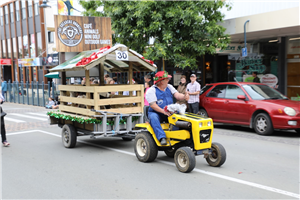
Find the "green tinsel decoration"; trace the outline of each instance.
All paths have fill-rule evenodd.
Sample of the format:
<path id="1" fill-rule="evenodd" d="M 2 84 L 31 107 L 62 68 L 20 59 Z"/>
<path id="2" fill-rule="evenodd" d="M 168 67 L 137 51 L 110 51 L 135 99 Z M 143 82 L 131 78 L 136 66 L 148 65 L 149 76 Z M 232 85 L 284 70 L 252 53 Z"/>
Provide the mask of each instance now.
<path id="1" fill-rule="evenodd" d="M 54 117 L 58 119 L 61 119 L 74 121 L 81 124 L 85 123 L 88 124 L 102 124 L 102 120 L 95 119 L 91 118 L 85 119 L 81 117 L 71 117 L 73 116 L 57 113 L 60 111 L 55 112 L 53 111 L 49 111 L 51 112 L 47 112 L 47 115 L 51 117 Z M 119 122 L 119 124 L 126 124 L 126 118 L 122 118 Z M 107 121 L 107 125 L 113 126 L 114 125 L 114 121 L 112 119 L 111 121 Z M 132 118 L 132 122 L 136 121 L 140 117 L 134 116 Z"/>

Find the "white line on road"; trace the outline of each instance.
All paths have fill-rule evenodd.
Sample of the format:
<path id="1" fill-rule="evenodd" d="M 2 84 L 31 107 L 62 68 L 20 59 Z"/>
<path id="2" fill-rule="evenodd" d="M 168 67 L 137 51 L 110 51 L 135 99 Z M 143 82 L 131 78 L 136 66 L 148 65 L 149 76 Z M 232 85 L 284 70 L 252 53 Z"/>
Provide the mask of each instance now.
<path id="1" fill-rule="evenodd" d="M 49 119 L 44 119 L 39 117 L 35 117 L 27 115 L 19 114 L 15 113 L 11 113 L 8 115 L 13 115 L 21 117 L 35 119 L 43 121 L 47 121 Z"/>
<path id="2" fill-rule="evenodd" d="M 227 176 L 199 169 L 195 168 L 194 171 L 211 176 L 212 176 L 226 180 L 250 186 L 265 190 L 276 193 L 300 199 L 300 194 L 298 194 L 290 192 L 275 188 L 255 183 Z M 101 148 L 106 149 L 117 152 L 133 156 L 135 156 L 135 154 L 133 153 L 117 149 L 96 144 L 91 143 L 79 140 L 77 140 L 78 142 Z M 7 134 L 8 135 L 15 135 L 34 132 L 39 132 L 58 137 L 62 137 L 61 136 L 50 132 L 39 130 L 31 130 L 29 131 L 16 132 Z M 175 164 L 170 162 L 165 161 L 157 160 L 158 162 L 169 165 L 174 166 L 175 166 Z"/>
<path id="3" fill-rule="evenodd" d="M 49 118 L 48 117 L 48 116 L 45 112 L 44 114 L 40 113 L 29 113 L 28 114 L 40 116 Z"/>
<path id="4" fill-rule="evenodd" d="M 19 120 L 11 118 L 10 118 L 6 116 L 5 119 L 5 121 L 10 121 L 19 123 L 23 123 L 27 121 L 25 121 Z"/>

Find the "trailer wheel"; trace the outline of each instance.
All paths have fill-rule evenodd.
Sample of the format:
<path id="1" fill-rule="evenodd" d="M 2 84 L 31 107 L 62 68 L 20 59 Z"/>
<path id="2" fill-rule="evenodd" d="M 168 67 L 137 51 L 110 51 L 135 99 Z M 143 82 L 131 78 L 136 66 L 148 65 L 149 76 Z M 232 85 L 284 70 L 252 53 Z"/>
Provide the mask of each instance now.
<path id="1" fill-rule="evenodd" d="M 62 139 L 63 145 L 67 148 L 74 148 L 76 144 L 77 140 L 77 132 L 73 125 L 67 124 L 65 124 L 62 128 Z"/>
<path id="2" fill-rule="evenodd" d="M 137 135 L 135 138 L 134 150 L 137 158 L 138 158 L 139 161 L 144 162 L 151 162 L 155 160 L 157 156 L 158 152 L 158 148 L 153 138 L 150 133 L 146 132 L 142 132 L 138 134 Z"/>
<path id="3" fill-rule="evenodd" d="M 207 163 L 211 166 L 215 167 L 219 167 L 224 164 L 224 163 L 226 160 L 226 153 L 225 149 L 221 144 L 217 143 L 212 143 L 211 150 L 212 148 L 212 152 L 206 159 Z"/>
<path id="4" fill-rule="evenodd" d="M 176 150 L 174 159 L 177 168 L 180 172 L 187 173 L 193 170 L 195 166 L 196 162 L 194 153 L 192 151 L 189 147 L 182 147 L 177 150 Z"/>
<path id="5" fill-rule="evenodd" d="M 132 141 L 132 138 L 126 137 L 122 137 L 123 141 Z"/>

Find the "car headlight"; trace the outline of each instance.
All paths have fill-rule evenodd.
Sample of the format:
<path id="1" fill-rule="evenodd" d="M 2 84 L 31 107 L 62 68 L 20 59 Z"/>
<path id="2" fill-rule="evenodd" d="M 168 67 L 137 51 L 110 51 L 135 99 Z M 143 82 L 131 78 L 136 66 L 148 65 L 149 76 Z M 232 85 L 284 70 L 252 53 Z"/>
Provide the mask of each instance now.
<path id="1" fill-rule="evenodd" d="M 296 111 L 292 108 L 288 107 L 285 107 L 284 110 L 285 113 L 290 116 L 295 116 L 296 115 Z"/>

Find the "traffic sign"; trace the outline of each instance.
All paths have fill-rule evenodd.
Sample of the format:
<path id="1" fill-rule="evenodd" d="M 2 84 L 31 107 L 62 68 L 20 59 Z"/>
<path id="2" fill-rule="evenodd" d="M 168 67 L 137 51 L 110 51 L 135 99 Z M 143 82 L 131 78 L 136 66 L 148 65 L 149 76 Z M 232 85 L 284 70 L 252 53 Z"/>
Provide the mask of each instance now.
<path id="1" fill-rule="evenodd" d="M 247 47 L 243 48 L 242 49 L 242 57 L 246 57 L 247 55 Z"/>

